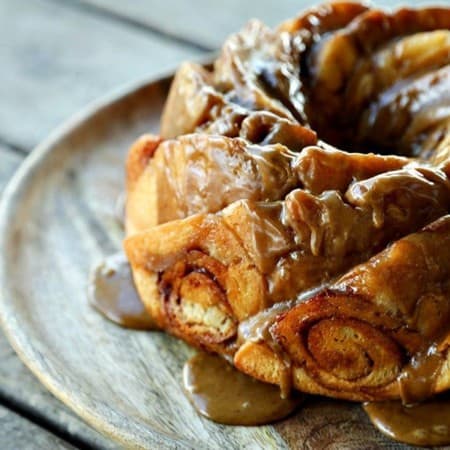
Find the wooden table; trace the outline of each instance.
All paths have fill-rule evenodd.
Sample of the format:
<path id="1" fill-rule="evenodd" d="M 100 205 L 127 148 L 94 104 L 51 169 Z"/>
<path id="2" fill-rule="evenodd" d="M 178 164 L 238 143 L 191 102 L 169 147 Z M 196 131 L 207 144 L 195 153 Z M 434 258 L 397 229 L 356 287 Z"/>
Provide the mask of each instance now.
<path id="1" fill-rule="evenodd" d="M 31 150 L 56 126 L 91 101 L 124 84 L 168 72 L 184 60 L 198 58 L 219 47 L 225 36 L 237 29 L 254 15 L 272 25 L 294 14 L 310 2 L 306 0 L 226 0 L 134 0 L 130 2 L 121 0 L 0 0 L 0 175 L 0 194 L 15 170 Z M 17 357 L 4 337 L 0 332 L 0 449 L 103 448 L 119 448 L 117 444 L 106 439 L 83 422 L 40 384 Z"/>

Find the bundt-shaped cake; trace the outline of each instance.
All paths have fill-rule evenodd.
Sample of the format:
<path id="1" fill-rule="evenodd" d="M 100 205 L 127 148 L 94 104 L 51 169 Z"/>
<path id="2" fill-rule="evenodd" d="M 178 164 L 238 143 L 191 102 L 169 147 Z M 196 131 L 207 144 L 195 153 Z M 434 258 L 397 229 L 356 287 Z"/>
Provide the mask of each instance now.
<path id="1" fill-rule="evenodd" d="M 391 13 L 345 2 L 317 6 L 271 30 L 256 19 L 227 40 L 212 67 L 185 62 L 176 73 L 163 113 L 160 136 L 144 135 L 131 147 L 127 162 L 126 252 L 141 299 L 159 327 L 197 347 L 232 358 L 236 367 L 256 378 L 288 388 L 352 400 L 417 399 L 450 388 L 450 360 L 447 356 L 450 332 L 450 8 L 401 9 Z M 429 357 L 438 362 L 419 393 L 411 386 L 412 365 Z"/>

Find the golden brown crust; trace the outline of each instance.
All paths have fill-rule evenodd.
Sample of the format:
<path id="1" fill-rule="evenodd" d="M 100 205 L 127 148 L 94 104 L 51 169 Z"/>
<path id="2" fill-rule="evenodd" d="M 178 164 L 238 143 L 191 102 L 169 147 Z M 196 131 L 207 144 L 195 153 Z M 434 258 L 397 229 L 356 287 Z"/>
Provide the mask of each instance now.
<path id="1" fill-rule="evenodd" d="M 147 134 L 142 136 L 130 147 L 126 162 L 126 203 L 125 226 L 127 234 L 132 234 L 141 229 L 145 229 L 158 223 L 154 218 L 154 213 L 156 209 L 154 205 L 154 198 L 156 194 L 156 187 L 143 176 L 148 164 L 162 140 L 159 136 Z M 152 211 L 151 215 L 144 213 L 147 211 Z"/>
<path id="2" fill-rule="evenodd" d="M 125 242 L 125 248 L 133 270 L 144 268 L 159 286 L 151 291 L 157 297 L 145 299 L 146 305 L 169 305 L 161 314 L 165 315 L 165 327 L 175 334 L 194 343 L 200 340 L 204 348 L 217 352 L 217 341 L 223 342 L 236 335 L 236 324 L 279 301 L 296 298 L 302 292 L 334 277 L 373 254 L 391 240 L 416 229 L 445 213 L 450 203 L 448 180 L 424 169 L 406 169 L 395 172 L 390 172 L 352 184 L 344 199 L 338 191 L 327 191 L 317 197 L 300 189 L 290 193 L 283 202 L 255 202 L 248 200 L 237 201 L 218 214 L 199 215 L 165 224 L 128 238 Z M 208 318 L 213 316 L 220 322 L 224 320 L 224 327 L 208 325 Z M 197 332 L 201 327 L 221 329 L 218 338 L 216 332 Z M 188 317 L 188 311 L 196 316 L 195 320 Z M 134 278 L 140 291 L 140 279 Z M 190 275 L 193 270 L 201 275 Z"/>
<path id="3" fill-rule="evenodd" d="M 159 145 L 162 141 L 162 138 L 158 136 L 149 134 L 144 134 L 136 140 L 130 148 L 127 156 L 126 165 L 126 175 L 127 189 L 128 191 L 132 190 L 134 186 L 144 171 Z"/>
<path id="4" fill-rule="evenodd" d="M 450 313 L 447 285 L 450 275 L 450 216 L 446 216 L 419 232 L 401 239 L 372 259 L 350 271 L 326 291 L 298 305 L 278 318 L 273 330 L 275 337 L 290 357 L 295 367 L 302 367 L 315 382 L 332 391 L 349 392 L 360 400 L 389 398 L 400 394 L 396 379 L 407 362 L 417 353 L 437 341 L 438 346 L 448 338 Z M 441 390 L 447 386 L 439 381 L 435 390 Z M 311 391 L 308 387 L 297 386 L 301 390 Z"/>
<path id="5" fill-rule="evenodd" d="M 433 351 L 444 352 L 450 340 L 446 327 L 450 317 L 449 247 L 450 167 L 450 12 L 449 8 L 401 9 L 388 14 L 360 4 L 342 2 L 316 7 L 272 30 L 255 20 L 227 40 L 212 69 L 185 63 L 177 73 L 163 115 L 161 133 L 165 140 L 151 136 L 144 137 L 131 148 L 127 164 L 127 237 L 125 247 L 140 296 L 160 327 L 202 349 L 233 356 L 236 367 L 260 379 L 285 386 L 288 373 L 295 388 L 312 393 L 353 400 L 375 400 L 395 398 L 404 393 L 397 380 L 407 364 L 434 344 Z M 285 308 L 263 340 L 241 334 L 241 324 L 271 306 Z M 444 364 L 432 392 L 450 387 L 450 357 Z M 306 301 L 297 299 L 311 288 L 317 288 L 341 275 L 341 280 Z M 366 153 L 345 153 L 329 144 L 363 152 L 396 153 L 421 159 Z M 442 216 L 446 217 L 421 231 L 416 231 Z M 289 358 L 292 362 L 292 374 L 286 370 Z"/>
<path id="6" fill-rule="evenodd" d="M 164 317 L 164 327 L 172 333 L 194 344 L 213 351 L 224 350 L 227 346 L 226 341 L 235 336 L 237 321 L 244 319 L 267 307 L 262 277 L 249 259 L 241 244 L 220 218 L 209 215 L 198 215 L 179 221 L 173 221 L 155 228 L 147 233 L 136 234 L 125 241 L 125 250 L 133 270 L 144 271 L 156 286 L 151 292 L 140 289 L 141 279 L 134 279 L 141 295 L 148 295 L 143 301 L 149 309 Z"/>
<path id="7" fill-rule="evenodd" d="M 187 62 L 181 65 L 177 71 L 170 90 L 169 95 L 165 104 L 161 120 L 161 134 L 164 139 L 174 138 L 180 135 L 193 132 L 195 128 L 207 120 L 213 105 L 222 105 L 225 101 L 222 96 L 210 86 L 210 82 L 211 74 L 201 66 L 197 64 Z"/>

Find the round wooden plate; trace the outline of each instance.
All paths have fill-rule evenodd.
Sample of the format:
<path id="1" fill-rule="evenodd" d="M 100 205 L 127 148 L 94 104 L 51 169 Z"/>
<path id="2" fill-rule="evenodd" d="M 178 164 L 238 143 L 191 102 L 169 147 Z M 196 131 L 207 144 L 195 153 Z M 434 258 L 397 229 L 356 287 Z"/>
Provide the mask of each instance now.
<path id="1" fill-rule="evenodd" d="M 121 247 L 122 231 L 115 219 L 116 199 L 123 189 L 125 155 L 130 144 L 141 132 L 157 132 L 160 112 L 171 81 L 169 77 L 127 89 L 89 108 L 63 126 L 29 156 L 4 193 L 0 209 L 0 315 L 5 332 L 20 357 L 48 389 L 91 425 L 126 446 L 137 448 L 244 448 L 248 449 L 265 448 L 398 448 L 403 447 L 387 440 L 373 428 L 358 405 L 311 397 L 296 415 L 273 426 L 239 427 L 217 425 L 197 415 L 181 391 L 181 371 L 184 362 L 193 351 L 184 344 L 160 332 L 141 332 L 122 329 L 102 317 L 88 305 L 86 295 L 88 271 L 97 261 Z"/>

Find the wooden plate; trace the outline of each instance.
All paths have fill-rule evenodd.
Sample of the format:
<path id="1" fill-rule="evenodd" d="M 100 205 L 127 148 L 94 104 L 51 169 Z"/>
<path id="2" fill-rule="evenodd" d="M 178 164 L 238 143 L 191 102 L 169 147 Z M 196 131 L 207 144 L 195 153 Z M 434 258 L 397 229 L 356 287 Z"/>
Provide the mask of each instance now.
<path id="1" fill-rule="evenodd" d="M 91 425 L 124 445 L 136 448 L 265 448 L 355 448 L 402 447 L 387 440 L 372 427 L 358 405 L 312 397 L 296 415 L 273 426 L 253 427 L 228 427 L 215 424 L 197 415 L 183 394 L 181 387 L 181 368 L 192 350 L 181 342 L 157 332 L 140 332 L 122 329 L 103 318 L 87 304 L 86 294 L 87 274 L 94 263 L 121 246 L 122 231 L 115 219 L 115 202 L 123 187 L 123 163 L 128 146 L 140 133 L 157 130 L 161 110 L 170 82 L 168 78 L 127 89 L 89 108 L 58 130 L 29 156 L 5 191 L 0 209 L 0 313 L 3 326 L 13 346 L 21 358 L 48 389 Z"/>

